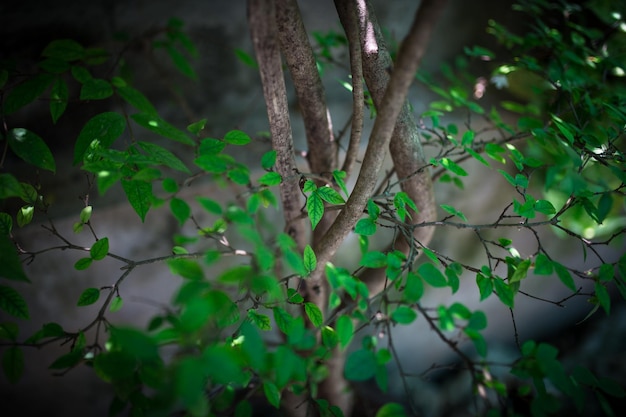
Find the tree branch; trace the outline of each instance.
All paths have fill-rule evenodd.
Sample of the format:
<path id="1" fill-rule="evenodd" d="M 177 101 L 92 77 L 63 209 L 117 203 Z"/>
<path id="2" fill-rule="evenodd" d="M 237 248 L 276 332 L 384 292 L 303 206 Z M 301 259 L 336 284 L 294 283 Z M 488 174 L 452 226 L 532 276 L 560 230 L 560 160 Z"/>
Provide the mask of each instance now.
<path id="1" fill-rule="evenodd" d="M 301 252 L 304 248 L 306 235 L 303 222 L 299 218 L 301 206 L 300 200 L 299 175 L 296 167 L 291 126 L 289 116 L 286 89 L 282 71 L 280 54 L 276 29 L 276 12 L 273 0 L 248 0 L 248 18 L 252 41 L 258 63 L 267 110 L 273 149 L 277 152 L 276 168 L 283 180 L 280 186 L 280 192 L 286 223 L 286 233 L 295 240 Z"/>

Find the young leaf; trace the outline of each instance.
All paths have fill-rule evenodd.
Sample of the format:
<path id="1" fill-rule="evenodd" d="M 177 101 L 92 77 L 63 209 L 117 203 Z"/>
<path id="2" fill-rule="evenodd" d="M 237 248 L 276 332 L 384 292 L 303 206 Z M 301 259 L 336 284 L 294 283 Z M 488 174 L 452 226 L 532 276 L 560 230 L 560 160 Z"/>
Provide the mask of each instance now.
<path id="1" fill-rule="evenodd" d="M 99 299 L 100 294 L 100 290 L 96 288 L 86 288 L 80 296 L 76 306 L 85 306 L 93 304 Z"/>
<path id="2" fill-rule="evenodd" d="M 9 131 L 7 136 L 9 146 L 14 153 L 24 161 L 42 169 L 48 170 L 54 173 L 56 171 L 55 160 L 50 150 L 41 137 L 30 131 L 22 128 L 14 128 Z"/>
<path id="3" fill-rule="evenodd" d="M 109 249 L 109 242 L 107 237 L 98 240 L 94 244 L 90 249 L 90 255 L 93 260 L 101 260 L 105 258 L 108 253 Z"/>
<path id="4" fill-rule="evenodd" d="M 208 119 L 204 118 L 187 126 L 187 130 L 191 133 L 197 135 L 205 128 Z"/>
<path id="5" fill-rule="evenodd" d="M 123 299 L 119 296 L 117 296 L 113 298 L 109 307 L 109 311 L 112 312 L 116 312 L 120 310 L 122 308 L 123 304 Z"/>
<path id="6" fill-rule="evenodd" d="M 10 287 L 2 285 L 0 285 L 0 309 L 17 318 L 29 319 L 29 313 L 27 304 L 25 300 L 17 291 Z"/>
<path id="7" fill-rule="evenodd" d="M 317 261 L 316 256 L 313 250 L 310 245 L 306 244 L 304 251 L 303 256 L 304 267 L 308 274 L 309 274 L 315 270 L 317 265 Z"/>
<path id="8" fill-rule="evenodd" d="M 343 204 L 346 202 L 337 191 L 332 188 L 327 186 L 316 188 L 318 189 L 314 192 L 318 195 L 325 201 L 331 204 Z"/>
<path id="9" fill-rule="evenodd" d="M 312 229 L 314 229 L 322 218 L 324 213 L 324 204 L 321 197 L 317 193 L 313 192 L 307 199 L 306 204 L 307 213 L 312 225 Z"/>
<path id="10" fill-rule="evenodd" d="M 467 220 L 466 216 L 462 212 L 451 206 L 447 205 L 440 205 L 442 209 L 443 209 L 450 214 L 454 216 L 460 217 L 463 221 L 467 222 Z"/>
<path id="11" fill-rule="evenodd" d="M 323 323 L 323 316 L 321 311 L 318 306 L 310 302 L 306 302 L 304 305 L 307 316 L 315 328 L 316 327 L 320 327 Z"/>

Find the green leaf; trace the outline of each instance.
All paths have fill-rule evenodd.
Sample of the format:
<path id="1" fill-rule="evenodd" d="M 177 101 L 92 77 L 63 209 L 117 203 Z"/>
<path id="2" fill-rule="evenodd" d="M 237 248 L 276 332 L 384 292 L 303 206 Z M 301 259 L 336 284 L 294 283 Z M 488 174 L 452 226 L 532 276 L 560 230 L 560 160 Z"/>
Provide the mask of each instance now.
<path id="1" fill-rule="evenodd" d="M 315 193 L 318 195 L 325 201 L 331 204 L 335 205 L 339 204 L 343 204 L 346 202 L 341 195 L 337 191 L 332 188 L 328 186 L 318 187 Z"/>
<path id="2" fill-rule="evenodd" d="M 345 179 L 347 175 L 346 172 L 342 171 L 334 170 L 333 173 L 333 178 L 342 191 L 347 198 L 349 195 L 344 179 Z"/>
<path id="3" fill-rule="evenodd" d="M 168 150 L 158 145 L 152 143 L 146 142 L 138 142 L 138 146 L 146 152 L 146 154 L 160 163 L 170 168 L 189 174 L 191 174 L 191 172 L 181 160 L 176 156 Z"/>
<path id="4" fill-rule="evenodd" d="M 42 52 L 42 56 L 51 58 L 55 58 L 66 61 L 73 61 L 82 59 L 84 57 L 85 51 L 84 47 L 77 42 L 71 39 L 59 39 L 51 41 Z"/>
<path id="5" fill-rule="evenodd" d="M 271 150 L 262 155 L 261 164 L 262 168 L 266 170 L 270 170 L 274 167 L 276 159 L 277 154 L 275 150 Z"/>
<path id="6" fill-rule="evenodd" d="M 507 151 L 503 147 L 497 144 L 492 143 L 488 143 L 485 147 L 485 151 L 489 157 L 503 164 L 507 163 L 506 162 L 506 160 L 501 154 L 501 153 L 505 153 Z"/>
<path id="7" fill-rule="evenodd" d="M 22 227 L 28 224 L 32 221 L 34 213 L 34 207 L 31 205 L 26 205 L 21 207 L 19 211 L 17 213 L 16 219 L 19 227 Z"/>
<path id="8" fill-rule="evenodd" d="M 234 50 L 235 54 L 240 61 L 249 67 L 254 69 L 258 69 L 258 65 L 254 57 L 245 51 L 239 48 L 235 48 Z"/>
<path id="9" fill-rule="evenodd" d="M 304 267 L 308 274 L 312 273 L 316 268 L 317 266 L 317 261 L 316 256 L 313 250 L 310 245 L 307 244 L 304 249 L 303 257 Z"/>
<path id="10" fill-rule="evenodd" d="M 234 145 L 239 145 L 239 146 L 248 144 L 251 140 L 250 136 L 244 132 L 239 130 L 232 130 L 227 132 L 224 138 L 224 142 Z"/>
<path id="11" fill-rule="evenodd" d="M 195 145 L 194 141 L 183 131 L 173 126 L 154 114 L 143 113 L 139 113 L 131 116 L 134 121 L 141 126 L 157 134 L 169 139 L 188 145 Z"/>
<path id="12" fill-rule="evenodd" d="M 81 130 L 75 144 L 73 164 L 75 165 L 84 160 L 84 158 L 89 157 L 96 149 L 108 149 L 125 130 L 126 124 L 124 117 L 117 113 L 113 112 L 105 112 L 97 115 L 90 119 Z"/>
<path id="13" fill-rule="evenodd" d="M 193 80 L 197 80 L 197 75 L 195 71 L 185 56 L 180 52 L 176 49 L 170 46 L 167 46 L 166 49 L 172 61 L 178 70 L 184 75 L 188 77 Z"/>
<path id="14" fill-rule="evenodd" d="M 112 346 L 111 350 L 124 352 L 140 360 L 151 361 L 160 359 L 157 342 L 151 336 L 142 331 L 131 328 L 115 326 L 110 327 L 110 342 Z"/>
<path id="15" fill-rule="evenodd" d="M 352 352 L 348 357 L 345 364 L 344 373 L 347 380 L 354 381 L 365 381 L 375 376 L 377 367 L 377 363 L 375 355 L 371 350 L 360 349 Z"/>
<path id="16" fill-rule="evenodd" d="M 597 281 L 594 286 L 595 294 L 599 304 L 604 310 L 607 315 L 610 314 L 611 301 L 609 293 L 606 287 Z"/>
<path id="17" fill-rule="evenodd" d="M 170 209 L 174 216 L 178 221 L 181 226 L 186 222 L 186 220 L 190 218 L 191 214 L 191 209 L 189 205 L 183 200 L 179 198 L 175 197 L 170 200 Z"/>
<path id="18" fill-rule="evenodd" d="M 92 259 L 96 260 L 100 260 L 104 259 L 107 255 L 109 250 L 109 242 L 107 237 L 103 237 L 105 238 L 100 239 L 94 243 L 90 250 L 90 254 Z"/>
<path id="19" fill-rule="evenodd" d="M 344 349 L 349 345 L 354 335 L 354 327 L 352 319 L 349 316 L 343 315 L 338 318 L 336 323 L 335 328 L 341 348 Z"/>
<path id="20" fill-rule="evenodd" d="M 276 172 L 267 172 L 259 178 L 258 182 L 263 185 L 272 186 L 277 185 L 281 183 L 282 179 L 281 175 Z"/>
<path id="21" fill-rule="evenodd" d="M 100 290 L 96 288 L 87 288 L 81 294 L 77 303 L 77 306 L 86 306 L 96 303 L 99 298 L 100 294 Z"/>
<path id="22" fill-rule="evenodd" d="M 355 226 L 355 233 L 360 235 L 369 236 L 375 234 L 377 225 L 375 221 L 368 217 L 369 218 L 363 218 L 358 221 Z"/>
<path id="23" fill-rule="evenodd" d="M 556 213 L 556 209 L 555 208 L 549 201 L 545 200 L 539 200 L 535 202 L 534 207 L 535 210 L 547 215 L 551 215 Z"/>
<path id="24" fill-rule="evenodd" d="M 321 197 L 316 193 L 314 192 L 307 198 L 306 205 L 307 212 L 313 229 L 315 228 L 322 218 L 324 213 L 324 204 Z"/>
<path id="25" fill-rule="evenodd" d="M 64 369 L 71 368 L 75 366 L 82 360 L 84 355 L 83 348 L 76 348 L 72 350 L 68 353 L 60 356 L 50 365 L 49 364 L 49 369 Z"/>
<path id="26" fill-rule="evenodd" d="M 13 384 L 17 383 L 21 377 L 23 373 L 24 367 L 24 357 L 23 352 L 21 348 L 17 346 L 9 346 L 5 351 L 2 356 L 2 367 L 5 375 L 8 381 Z"/>
<path id="27" fill-rule="evenodd" d="M 281 392 L 278 389 L 274 383 L 268 382 L 263 382 L 263 390 L 268 402 L 272 405 L 277 409 L 280 407 Z"/>
<path id="28" fill-rule="evenodd" d="M 80 215 L 80 219 L 81 223 L 85 223 L 89 222 L 93 211 L 93 208 L 90 204 L 82 209 Z"/>
<path id="29" fill-rule="evenodd" d="M 247 315 L 250 320 L 255 326 L 261 330 L 266 331 L 271 330 L 271 323 L 270 318 L 266 315 L 257 313 L 255 310 L 249 309 Z"/>
<path id="30" fill-rule="evenodd" d="M 440 162 L 443 167 L 455 174 L 461 176 L 467 176 L 468 174 L 465 170 L 449 158 L 442 158 Z"/>
<path id="31" fill-rule="evenodd" d="M 84 257 L 75 262 L 74 267 L 77 270 L 84 270 L 88 268 L 92 263 L 93 262 L 93 258 L 89 257 Z"/>
<path id="32" fill-rule="evenodd" d="M 0 173 L 0 199 L 4 199 L 12 197 L 20 197 L 23 193 L 23 189 L 19 182 L 13 175 L 6 173 Z"/>
<path id="33" fill-rule="evenodd" d="M 73 65 L 71 69 L 72 76 L 73 76 L 75 80 L 82 84 L 82 83 L 86 82 L 92 78 L 93 78 L 89 70 L 82 66 L 77 65 Z"/>
<path id="34" fill-rule="evenodd" d="M 375 417 L 406 417 L 407 415 L 405 408 L 400 404 L 391 402 L 387 403 L 377 410 Z"/>
<path id="35" fill-rule="evenodd" d="M 204 273 L 200 265 L 196 261 L 192 259 L 180 258 L 174 258 L 167 261 L 168 266 L 172 274 L 177 275 L 190 280 L 204 280 Z"/>
<path id="36" fill-rule="evenodd" d="M 424 263 L 418 268 L 418 272 L 421 277 L 430 285 L 434 287 L 439 288 L 444 287 L 448 285 L 446 278 L 436 266 L 430 263 Z"/>
<path id="37" fill-rule="evenodd" d="M 364 254 L 359 263 L 359 265 L 369 268 L 379 268 L 387 266 L 387 255 L 381 252 L 377 251 L 371 251 L 373 252 L 368 252 Z"/>
<path id="38" fill-rule="evenodd" d="M 314 327 L 321 327 L 323 323 L 323 316 L 321 311 L 318 306 L 310 302 L 306 302 L 304 305 L 306 314 L 309 319 Z"/>
<path id="39" fill-rule="evenodd" d="M 9 286 L 0 285 L 0 309 L 17 318 L 29 319 L 29 313 L 27 304 L 23 297 L 15 290 Z"/>
<path id="40" fill-rule="evenodd" d="M 54 173 L 56 169 L 54 157 L 42 138 L 30 131 L 22 128 L 14 128 L 9 131 L 7 136 L 9 146 L 14 153 L 26 162 L 40 168 L 48 170 Z"/>
<path id="41" fill-rule="evenodd" d="M 499 278 L 495 278 L 493 281 L 495 288 L 496 293 L 501 302 L 510 308 L 514 308 L 514 292 L 512 288 L 503 280 Z"/>
<path id="42" fill-rule="evenodd" d="M 411 308 L 407 306 L 399 305 L 391 314 L 391 319 L 395 322 L 399 324 L 407 325 L 413 322 L 417 317 L 417 313 Z"/>
<path id="43" fill-rule="evenodd" d="M 157 111 L 151 102 L 144 94 L 132 87 L 127 85 L 116 87 L 116 92 L 121 98 L 140 112 L 144 114 L 156 116 L 157 115 Z"/>
<path id="44" fill-rule="evenodd" d="M 450 214 L 454 216 L 460 217 L 463 221 L 467 222 L 467 220 L 466 216 L 462 212 L 451 206 L 447 205 L 440 205 L 440 207 Z"/>
<path id="45" fill-rule="evenodd" d="M 117 297 L 114 297 L 110 304 L 109 309 L 110 312 L 116 312 L 120 310 L 123 306 L 123 299 L 119 296 L 115 296 Z"/>
<path id="46" fill-rule="evenodd" d="M 516 266 L 513 266 L 514 270 L 513 274 L 512 274 L 508 280 L 509 284 L 521 281 L 527 276 L 527 273 L 531 265 L 531 261 L 528 259 L 521 262 Z"/>
<path id="47" fill-rule="evenodd" d="M 414 273 L 410 272 L 407 275 L 405 287 L 403 293 L 403 298 L 406 302 L 411 303 L 418 302 L 421 298 L 424 292 L 424 287 L 423 282 L 421 277 Z"/>
<path id="48" fill-rule="evenodd" d="M 66 81 L 62 78 L 57 78 L 52 87 L 50 97 L 50 103 L 49 105 L 51 116 L 53 123 L 56 123 L 63 113 L 64 113 L 68 103 L 69 95 L 68 87 Z"/>
<path id="49" fill-rule="evenodd" d="M 221 215 L 223 212 L 222 206 L 216 201 L 205 197 L 196 197 L 196 200 L 207 212 L 218 215 Z"/>
<path id="50" fill-rule="evenodd" d="M 250 184 L 250 180 L 249 171 L 247 167 L 243 166 L 239 166 L 228 171 L 227 177 L 236 184 L 242 185 L 246 185 Z"/>
<path id="51" fill-rule="evenodd" d="M 91 78 L 84 82 L 81 89 L 80 96 L 80 100 L 100 100 L 108 98 L 113 95 L 113 89 L 110 83 L 103 79 Z"/>
<path id="52" fill-rule="evenodd" d="M 142 181 L 130 180 L 122 179 L 121 181 L 122 187 L 127 197 L 129 202 L 142 221 L 145 221 L 145 217 L 151 206 L 154 197 L 152 193 L 152 184 Z"/>
<path id="53" fill-rule="evenodd" d="M 11 114 L 32 102 L 41 95 L 56 78 L 53 74 L 42 73 L 28 79 L 15 87 L 8 93 L 4 101 L 3 107 L 3 111 L 5 115 Z"/>
<path id="54" fill-rule="evenodd" d="M 546 255 L 541 253 L 536 256 L 535 261 L 534 273 L 537 275 L 551 275 L 554 269 L 552 263 Z"/>
<path id="55" fill-rule="evenodd" d="M 476 279 L 477 285 L 479 289 L 480 295 L 480 301 L 482 301 L 489 297 L 492 293 L 493 289 L 493 281 L 491 277 L 487 277 L 481 273 L 478 273 Z"/>
<path id="56" fill-rule="evenodd" d="M 30 282 L 25 273 L 14 243 L 10 238 L 8 232 L 0 234 L 0 252 L 2 255 L 2 260 L 0 263 L 0 277 L 15 281 Z M 0 215 L 5 215 L 5 213 L 0 213 Z M 3 220 L 6 216 L 2 216 Z"/>

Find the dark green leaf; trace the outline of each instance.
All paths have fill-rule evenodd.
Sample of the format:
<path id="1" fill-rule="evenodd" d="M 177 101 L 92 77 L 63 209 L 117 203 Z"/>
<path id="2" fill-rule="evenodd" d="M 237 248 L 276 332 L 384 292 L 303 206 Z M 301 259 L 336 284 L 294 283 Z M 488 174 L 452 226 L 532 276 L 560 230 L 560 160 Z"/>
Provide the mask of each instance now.
<path id="1" fill-rule="evenodd" d="M 56 123 L 63 113 L 64 113 L 68 103 L 69 95 L 68 87 L 66 81 L 62 78 L 57 78 L 52 87 L 50 95 L 50 103 L 49 105 L 51 116 L 53 123 Z"/>
<path id="2" fill-rule="evenodd" d="M 85 51 L 84 47 L 74 40 L 68 39 L 58 39 L 60 40 L 55 40 L 49 43 L 43 51 L 42 56 L 51 58 L 55 58 L 66 61 L 73 61 L 82 59 L 84 55 Z"/>
<path id="3" fill-rule="evenodd" d="M 84 270 L 86 269 L 92 264 L 93 260 L 91 257 L 84 257 L 75 262 L 74 267 L 77 270 Z"/>
<path id="4" fill-rule="evenodd" d="M 273 313 L 275 321 L 278 327 L 284 334 L 288 334 L 291 323 L 293 321 L 293 317 L 286 311 L 280 307 L 273 307 Z"/>
<path id="5" fill-rule="evenodd" d="M 348 357 L 345 364 L 344 373 L 347 380 L 354 381 L 365 381 L 371 378 L 376 374 L 377 364 L 375 354 L 369 350 L 361 349 L 352 352 Z"/>
<path id="6" fill-rule="evenodd" d="M 147 213 L 149 210 L 154 197 L 152 193 L 152 184 L 143 181 L 129 180 L 122 179 L 121 182 L 123 189 L 127 197 L 129 202 L 135 211 L 139 216 L 143 222 Z"/>
<path id="7" fill-rule="evenodd" d="M 501 302 L 510 308 L 514 308 L 514 292 L 512 288 L 503 280 L 496 277 L 493 281 L 495 288 L 496 293 Z"/>
<path id="8" fill-rule="evenodd" d="M 610 296 L 606 287 L 600 283 L 596 282 L 594 287 L 596 296 L 599 304 L 604 310 L 607 315 L 610 314 L 611 301 Z"/>
<path id="9" fill-rule="evenodd" d="M 6 173 L 0 173 L 0 199 L 4 199 L 12 197 L 19 197 L 23 194 L 23 189 L 19 182 L 13 175 Z"/>
<path id="10" fill-rule="evenodd" d="M 405 301 L 409 303 L 413 303 L 418 302 L 421 298 L 424 292 L 424 288 L 422 278 L 415 273 L 409 272 L 407 276 L 405 287 L 403 293 L 403 297 Z"/>
<path id="11" fill-rule="evenodd" d="M 100 290 L 96 288 L 86 288 L 80 296 L 76 306 L 85 306 L 93 304 L 99 299 L 100 294 Z"/>
<path id="12" fill-rule="evenodd" d="M 92 259 L 96 260 L 100 260 L 104 259 L 107 255 L 109 250 L 109 242 L 107 237 L 103 237 L 105 238 L 100 239 L 94 243 L 90 250 L 90 254 Z"/>
<path id="13" fill-rule="evenodd" d="M 536 256 L 535 260 L 535 264 L 534 273 L 537 275 L 551 275 L 554 269 L 552 263 L 546 255 L 541 253 Z"/>
<path id="14" fill-rule="evenodd" d="M 71 69 L 72 76 L 81 84 L 86 82 L 92 78 L 93 78 L 89 70 L 82 66 L 77 65 L 73 65 Z"/>
<path id="15" fill-rule="evenodd" d="M 124 132 L 126 125 L 125 119 L 120 114 L 113 112 L 105 112 L 95 116 L 88 121 L 82 129 L 75 143 L 73 164 L 75 165 L 82 161 L 86 157 L 90 156 L 96 149 L 108 149 L 115 141 Z"/>
<path id="16" fill-rule="evenodd" d="M 172 140 L 188 145 L 194 145 L 194 141 L 183 131 L 173 126 L 154 114 L 139 113 L 131 116 L 134 121 L 141 126 L 155 133 Z"/>
<path id="17" fill-rule="evenodd" d="M 75 366 L 82 360 L 84 355 L 83 348 L 76 348 L 71 351 L 70 352 L 59 357 L 49 366 L 49 369 L 64 369 L 71 368 Z"/>
<path id="18" fill-rule="evenodd" d="M 16 128 L 10 130 L 8 134 L 8 142 L 11 149 L 15 154 L 25 161 L 40 168 L 55 172 L 56 168 L 54 158 L 50 150 L 42 138 L 30 131 L 22 128 Z"/>
<path id="19" fill-rule="evenodd" d="M 202 155 L 195 159 L 194 162 L 197 166 L 207 172 L 218 174 L 221 174 L 227 171 L 231 162 L 230 158 L 226 155 L 220 154 L 215 155 Z"/>
<path id="20" fill-rule="evenodd" d="M 0 340 L 5 340 L 16 341 L 19 334 L 19 328 L 17 324 L 12 322 L 0 322 Z"/>
<path id="21" fill-rule="evenodd" d="M 174 64 L 182 74 L 188 77 L 193 80 L 196 80 L 197 78 L 195 71 L 185 56 L 176 49 L 170 46 L 166 47 L 168 53 Z"/>
<path id="22" fill-rule="evenodd" d="M 223 212 L 222 206 L 216 201 L 205 197 L 196 197 L 196 200 L 207 212 L 218 215 L 221 215 Z"/>
<path id="23" fill-rule="evenodd" d="M 152 337 L 142 331 L 130 328 L 115 326 L 117 327 L 111 327 L 110 332 L 111 336 L 110 341 L 113 347 L 113 350 L 119 350 L 127 353 L 141 360 L 160 360 L 157 343 Z"/>
<path id="24" fill-rule="evenodd" d="M 29 79 L 18 85 L 9 92 L 4 100 L 3 109 L 5 115 L 11 114 L 37 99 L 48 87 L 55 79 L 56 77 L 51 74 L 41 73 Z"/>
<path id="25" fill-rule="evenodd" d="M 242 185 L 246 185 L 250 184 L 250 180 L 249 171 L 247 167 L 243 166 L 239 166 L 229 170 L 227 174 L 227 177 L 236 184 Z"/>
<path id="26" fill-rule="evenodd" d="M 280 402 L 281 394 L 276 385 L 270 382 L 263 382 L 263 390 L 266 397 L 269 403 L 278 409 L 280 406 Z"/>
<path id="27" fill-rule="evenodd" d="M 175 197 L 170 200 L 170 209 L 174 216 L 178 221 L 181 227 L 191 215 L 191 209 L 189 205 L 183 200 L 179 198 Z"/>
<path id="28" fill-rule="evenodd" d="M 254 69 L 258 69 L 258 65 L 255 59 L 249 54 L 243 50 L 239 48 L 235 48 L 234 52 L 238 59 L 243 63 L 249 67 Z"/>
<path id="29" fill-rule="evenodd" d="M 108 98 L 113 95 L 113 89 L 110 83 L 104 79 L 92 78 L 83 83 L 80 94 L 80 100 L 100 100 Z"/>
<path id="30" fill-rule="evenodd" d="M 183 172 L 190 174 L 191 172 L 181 160 L 176 156 L 168 150 L 158 145 L 152 143 L 146 142 L 138 142 L 138 144 L 146 153 L 148 155 L 153 158 L 160 163 L 170 168 Z"/>
<path id="31" fill-rule="evenodd" d="M 9 346 L 3 354 L 2 359 L 2 365 L 4 373 L 8 381 L 13 384 L 17 383 L 21 377 L 23 373 L 24 367 L 24 357 L 23 352 L 21 348 L 17 346 Z"/>
<path id="32" fill-rule="evenodd" d="M 124 100 L 136 109 L 142 113 L 148 115 L 152 115 L 156 116 L 157 112 L 153 105 L 148 98 L 139 91 L 132 87 L 127 85 L 123 85 L 116 88 L 117 94 Z"/>
<path id="33" fill-rule="evenodd" d="M 258 328 L 263 331 L 267 331 L 271 330 L 271 323 L 270 318 L 266 315 L 257 313 L 255 310 L 250 309 L 248 312 L 248 316 L 253 324 Z"/>
<path id="34" fill-rule="evenodd" d="M 17 318 L 29 319 L 29 313 L 27 304 L 23 297 L 15 290 L 9 286 L 0 285 L 0 309 Z"/>
<path id="35" fill-rule="evenodd" d="M 492 293 L 493 289 L 493 283 L 491 278 L 487 277 L 480 273 L 478 273 L 476 279 L 477 283 L 480 293 L 480 301 L 482 301 L 489 297 Z"/>
<path id="36" fill-rule="evenodd" d="M 187 130 L 191 133 L 197 135 L 205 128 L 207 122 L 207 118 L 204 118 L 187 126 Z"/>
<path id="37" fill-rule="evenodd" d="M 8 232 L 0 234 L 0 252 L 2 255 L 2 260 L 0 263 L 0 277 L 15 281 L 30 282 L 25 273 L 14 243 L 10 238 Z M 6 228 L 6 223 L 3 223 L 3 228 Z M 0 215 L 4 215 L 6 213 L 0 213 Z M 6 216 L 2 216 L 3 220 Z"/>

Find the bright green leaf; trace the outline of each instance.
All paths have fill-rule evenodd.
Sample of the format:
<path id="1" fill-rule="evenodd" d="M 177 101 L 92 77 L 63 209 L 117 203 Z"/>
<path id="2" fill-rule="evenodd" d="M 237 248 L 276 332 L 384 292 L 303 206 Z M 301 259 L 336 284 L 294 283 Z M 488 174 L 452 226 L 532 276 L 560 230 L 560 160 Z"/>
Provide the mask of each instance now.
<path id="1" fill-rule="evenodd" d="M 401 305 L 391 312 L 391 318 L 395 323 L 406 325 L 412 323 L 417 317 L 417 313 L 411 308 L 407 306 Z"/>
<path id="2" fill-rule="evenodd" d="M 191 214 L 191 209 L 187 202 L 179 198 L 175 197 L 170 200 L 170 210 L 181 226 L 190 218 Z"/>
<path id="3" fill-rule="evenodd" d="M 348 316 L 342 315 L 337 320 L 335 328 L 339 341 L 341 348 L 344 349 L 349 345 L 353 337 L 354 333 L 354 327 L 352 319 Z"/>
<path id="4" fill-rule="evenodd" d="M 248 144 L 251 140 L 250 136 L 244 132 L 239 130 L 232 130 L 228 131 L 224 137 L 224 142 L 234 145 L 244 145 Z"/>
<path id="5" fill-rule="evenodd" d="M 375 234 L 377 225 L 375 221 L 368 217 L 369 218 L 363 218 L 359 220 L 355 226 L 355 233 L 360 235 L 369 236 Z"/>
<path id="6" fill-rule="evenodd" d="M 281 175 L 276 172 L 267 172 L 259 178 L 258 182 L 263 185 L 272 186 L 277 185 L 281 183 L 282 179 Z"/>
<path id="7" fill-rule="evenodd" d="M 324 213 L 324 204 L 321 197 L 317 193 L 313 192 L 307 199 L 306 204 L 307 213 L 312 225 L 312 229 L 314 229 L 322 218 Z"/>
<path id="8" fill-rule="evenodd" d="M 304 305 L 307 316 L 313 325 L 314 327 L 318 327 L 322 326 L 323 322 L 323 316 L 321 311 L 318 306 L 310 302 L 306 302 Z"/>
<path id="9" fill-rule="evenodd" d="M 445 277 L 438 268 L 431 263 L 424 263 L 418 268 L 418 272 L 421 277 L 430 285 L 437 288 L 444 287 L 448 285 L 447 281 Z"/>

